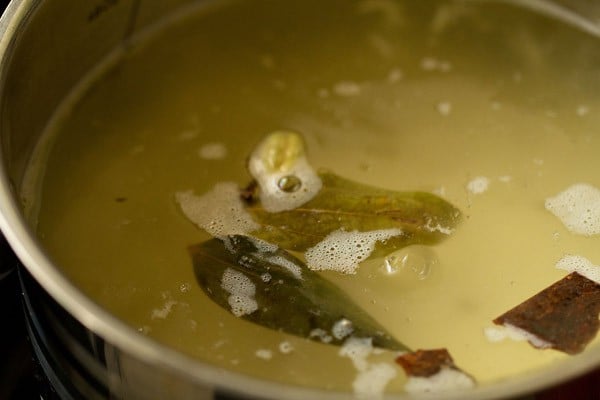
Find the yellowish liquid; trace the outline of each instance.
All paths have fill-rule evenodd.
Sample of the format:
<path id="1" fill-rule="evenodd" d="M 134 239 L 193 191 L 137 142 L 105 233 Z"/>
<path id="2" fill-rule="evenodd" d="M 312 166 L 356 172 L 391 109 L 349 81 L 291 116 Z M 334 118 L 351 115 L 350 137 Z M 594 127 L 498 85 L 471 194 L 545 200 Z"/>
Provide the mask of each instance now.
<path id="1" fill-rule="evenodd" d="M 557 352 L 537 350 L 523 342 L 490 343 L 482 331 L 494 318 L 566 275 L 553 266 L 565 253 L 578 254 L 600 264 L 600 238 L 571 235 L 557 218 L 544 209 L 544 200 L 579 181 L 600 187 L 600 77 L 596 70 L 600 46 L 597 40 L 561 23 L 503 4 L 396 1 L 305 0 L 300 2 L 260 1 L 235 3 L 184 19 L 135 47 L 93 85 L 51 132 L 56 138 L 44 172 L 38 231 L 48 252 L 73 282 L 98 303 L 145 334 L 183 352 L 222 367 L 281 382 L 350 391 L 356 372 L 349 359 L 338 357 L 338 348 L 268 330 L 240 319 L 210 301 L 196 283 L 187 247 L 209 237 L 183 217 L 174 199 L 175 192 L 192 189 L 200 195 L 222 180 L 246 184 L 245 158 L 265 134 L 282 128 L 304 134 L 312 166 L 327 168 L 348 178 L 390 189 L 437 191 L 463 211 L 465 219 L 450 239 L 432 248 L 439 261 L 424 280 L 407 267 L 393 275 L 386 274 L 383 259 L 364 262 L 356 275 L 324 274 L 346 291 L 396 337 L 412 348 L 448 348 L 458 365 L 483 384 L 541 368 L 567 357 Z M 466 189 L 469 182 L 479 176 L 489 178 L 489 189 L 477 195 Z M 214 142 L 225 147 L 226 155 L 211 160 L 201 149 Z M 400 371 L 387 390 L 401 392 L 405 377 Z M 270 360 L 256 356 L 258 348 L 272 351 Z M 278 350 L 285 340 L 294 347 L 289 354 Z M 381 356 L 392 363 L 393 353 Z"/>

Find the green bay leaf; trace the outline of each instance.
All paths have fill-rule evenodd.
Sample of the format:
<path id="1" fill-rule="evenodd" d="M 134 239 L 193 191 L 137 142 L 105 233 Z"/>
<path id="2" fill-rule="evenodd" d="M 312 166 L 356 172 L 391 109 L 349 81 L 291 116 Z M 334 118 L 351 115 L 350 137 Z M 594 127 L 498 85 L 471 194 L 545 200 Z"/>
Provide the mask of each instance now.
<path id="1" fill-rule="evenodd" d="M 364 232 L 391 229 L 400 229 L 403 234 L 387 239 L 384 243 L 379 242 L 371 256 L 379 256 L 411 244 L 435 244 L 449 236 L 461 219 L 461 212 L 449 202 L 431 193 L 387 190 L 355 182 L 326 171 L 319 171 L 319 176 L 322 182 L 322 188 L 313 198 L 304 204 L 291 210 L 276 212 L 269 212 L 262 207 L 260 200 L 260 189 L 255 185 L 251 185 L 243 194 L 247 204 L 246 209 L 261 226 L 252 235 L 277 244 L 283 248 L 295 251 L 304 251 L 314 246 L 331 233 L 337 230 Z"/>
<path id="2" fill-rule="evenodd" d="M 407 347 L 395 339 L 344 292 L 317 273 L 309 269 L 302 261 L 283 249 L 258 239 L 240 235 L 232 235 L 207 241 L 190 248 L 196 279 L 208 297 L 222 307 L 233 312 L 240 303 L 255 304 L 235 314 L 239 317 L 268 328 L 311 339 L 323 341 L 338 345 L 342 344 L 351 326 L 352 336 L 372 338 L 374 346 L 397 351 L 408 351 Z M 231 285 L 231 276 L 236 281 Z"/>

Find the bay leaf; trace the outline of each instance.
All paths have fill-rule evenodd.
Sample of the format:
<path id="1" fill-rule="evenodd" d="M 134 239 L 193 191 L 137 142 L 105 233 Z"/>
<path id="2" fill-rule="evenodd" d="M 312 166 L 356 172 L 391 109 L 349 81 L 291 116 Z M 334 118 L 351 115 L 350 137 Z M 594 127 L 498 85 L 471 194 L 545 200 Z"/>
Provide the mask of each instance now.
<path id="1" fill-rule="evenodd" d="M 395 339 L 375 320 L 360 307 L 344 292 L 317 273 L 309 269 L 301 260 L 277 246 L 258 239 L 240 235 L 233 235 L 209 240 L 190 248 L 196 279 L 207 296 L 218 305 L 233 312 L 238 301 L 255 305 L 235 314 L 241 318 L 268 328 L 310 339 L 340 345 L 348 335 L 372 338 L 374 346 L 397 351 L 408 351 L 407 347 Z M 231 288 L 226 280 L 233 276 L 240 285 L 238 293 Z"/>
<path id="2" fill-rule="evenodd" d="M 252 235 L 277 244 L 283 248 L 295 251 L 304 251 L 314 246 L 335 230 L 362 232 L 391 229 L 400 229 L 402 234 L 378 243 L 371 256 L 380 256 L 410 244 L 435 244 L 449 236 L 461 219 L 461 212 L 449 202 L 431 193 L 416 191 L 395 191 L 374 187 L 349 180 L 327 171 L 321 170 L 318 174 L 322 182 L 322 188 L 311 200 L 294 209 L 277 212 L 268 212 L 262 205 L 260 199 L 260 188 L 252 182 L 242 193 L 242 198 L 247 202 L 247 210 L 262 227 L 252 233 Z"/>

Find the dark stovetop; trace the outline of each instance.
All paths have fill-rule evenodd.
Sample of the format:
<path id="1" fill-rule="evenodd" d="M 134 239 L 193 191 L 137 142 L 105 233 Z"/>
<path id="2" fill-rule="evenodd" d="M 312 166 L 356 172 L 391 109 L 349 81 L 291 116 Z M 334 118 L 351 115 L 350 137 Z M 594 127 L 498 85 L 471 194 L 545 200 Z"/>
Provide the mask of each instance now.
<path id="1" fill-rule="evenodd" d="M 42 375 L 37 369 L 27 337 L 20 296 L 16 266 L 17 262 L 12 252 L 2 237 L 0 235 L 0 317 L 3 326 L 0 344 L 0 399 L 22 400 L 39 399 L 41 394 L 48 390 L 43 388 L 43 382 Z"/>

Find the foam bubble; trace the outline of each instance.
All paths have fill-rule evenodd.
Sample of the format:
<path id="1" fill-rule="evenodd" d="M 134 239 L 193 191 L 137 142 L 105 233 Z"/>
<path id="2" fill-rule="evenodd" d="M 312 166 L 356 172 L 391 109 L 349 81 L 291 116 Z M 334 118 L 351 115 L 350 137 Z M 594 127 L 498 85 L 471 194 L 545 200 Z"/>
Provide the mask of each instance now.
<path id="1" fill-rule="evenodd" d="M 389 83 L 393 83 L 397 82 L 402 79 L 404 75 L 401 69 L 397 68 L 395 68 L 389 71 L 387 79 Z"/>
<path id="2" fill-rule="evenodd" d="M 452 71 L 452 65 L 449 61 L 439 60 L 433 57 L 426 57 L 421 60 L 420 65 L 422 70 L 430 72 L 435 71 L 444 72 L 444 73 Z"/>
<path id="3" fill-rule="evenodd" d="M 487 327 L 484 329 L 484 333 L 489 342 L 499 342 L 508 339 L 515 341 L 528 341 L 533 346 L 540 349 L 550 348 L 551 344 L 548 342 L 529 332 L 513 325 L 508 323 L 501 326 Z"/>
<path id="4" fill-rule="evenodd" d="M 181 132 L 178 136 L 179 141 L 189 141 L 197 137 L 198 137 L 199 133 L 200 133 L 198 129 L 189 129 L 191 130 L 186 130 Z"/>
<path id="5" fill-rule="evenodd" d="M 258 349 L 257 351 L 256 349 L 255 355 L 259 358 L 266 360 L 270 360 L 271 359 L 273 355 L 271 350 L 265 349 Z"/>
<path id="6" fill-rule="evenodd" d="M 276 245 L 254 237 L 248 237 L 258 251 L 252 253 L 253 256 L 268 263 L 276 265 L 286 270 L 297 279 L 302 279 L 302 271 L 300 266 L 278 253 L 279 247 Z M 245 261 L 246 256 L 242 256 L 240 259 L 241 263 Z M 271 275 L 267 273 L 269 281 L 271 279 Z M 230 245 L 225 240 L 228 250 Z M 231 248 L 230 251 L 234 252 Z"/>
<path id="7" fill-rule="evenodd" d="M 569 272 L 576 272 L 581 275 L 599 284 L 600 284 L 600 266 L 594 265 L 591 261 L 584 257 L 576 255 L 566 255 L 559 260 L 556 264 L 556 267 L 559 269 L 565 270 Z"/>
<path id="8" fill-rule="evenodd" d="M 375 248 L 375 244 L 379 241 L 384 241 L 392 237 L 403 234 L 400 229 L 387 229 L 381 230 L 362 232 L 356 231 L 347 232 L 343 230 L 338 230 L 331 233 L 316 245 L 306 251 L 305 256 L 309 268 L 316 270 L 332 270 L 344 273 L 351 274 L 355 273 L 359 263 L 367 259 Z"/>
<path id="9" fill-rule="evenodd" d="M 588 184 L 582 183 L 578 183 L 568 188 L 554 197 L 546 199 L 545 208 L 561 220 L 568 230 L 574 233 L 589 236 L 595 235 L 600 233 L 600 190 Z"/>
<path id="10" fill-rule="evenodd" d="M 300 135 L 290 132 L 275 132 L 265 138 L 255 149 L 249 158 L 248 167 L 251 174 L 256 180 L 260 189 L 260 197 L 263 208 L 269 212 L 278 212 L 297 208 L 311 199 L 319 192 L 322 186 L 321 180 L 307 160 L 304 151 L 304 144 Z M 281 182 L 292 177 L 299 182 L 299 186 L 291 191 L 284 190 L 281 186 Z"/>
<path id="11" fill-rule="evenodd" d="M 426 57 L 421 60 L 421 68 L 426 71 L 433 71 L 437 69 L 438 67 L 438 61 L 434 58 L 430 57 Z"/>
<path id="12" fill-rule="evenodd" d="M 151 318 L 154 319 L 166 319 L 168 316 L 172 311 L 174 306 L 177 305 L 177 301 L 170 299 L 171 300 L 166 300 L 162 307 L 152 310 Z"/>
<path id="13" fill-rule="evenodd" d="M 407 382 L 404 388 L 406 392 L 415 394 L 420 393 L 442 393 L 450 391 L 463 390 L 472 388 L 476 385 L 472 378 L 461 371 L 453 368 L 446 367 L 442 367 L 439 372 L 429 377 L 417 377 L 413 376 L 409 377 Z"/>
<path id="14" fill-rule="evenodd" d="M 223 143 L 217 142 L 212 143 L 207 143 L 202 146 L 198 151 L 198 155 L 202 158 L 206 160 L 220 160 L 226 157 L 227 153 L 227 147 Z"/>
<path id="15" fill-rule="evenodd" d="M 542 349 L 550 348 L 551 344 L 532 333 L 510 324 L 506 323 L 505 322 L 504 327 L 511 332 L 508 337 L 522 336 L 526 340 L 532 345 L 537 348 Z"/>
<path id="16" fill-rule="evenodd" d="M 519 329 L 515 329 L 511 326 L 493 326 L 484 328 L 484 334 L 489 342 L 495 343 L 510 339 L 514 341 L 527 341 L 527 336 L 523 335 L 523 331 Z"/>
<path id="17" fill-rule="evenodd" d="M 355 82 L 347 81 L 342 81 L 333 86 L 333 91 L 339 96 L 355 96 L 361 93 L 361 86 Z"/>
<path id="18" fill-rule="evenodd" d="M 365 371 L 368 367 L 369 364 L 367 360 L 368 356 L 373 352 L 372 338 L 362 338 L 350 337 L 343 343 L 338 352 L 339 356 L 350 358 L 355 368 L 359 371 Z"/>
<path id="19" fill-rule="evenodd" d="M 280 255 L 272 255 L 267 257 L 263 257 L 264 260 L 271 263 L 279 266 L 287 270 L 297 279 L 302 279 L 302 271 L 299 265 L 295 264 L 289 260 Z"/>
<path id="20" fill-rule="evenodd" d="M 191 288 L 191 284 L 186 282 L 184 283 L 182 283 L 179 287 L 181 293 L 188 293 Z"/>
<path id="21" fill-rule="evenodd" d="M 224 271 L 221 281 L 221 287 L 230 294 L 228 301 L 232 312 L 235 316 L 239 317 L 243 315 L 250 314 L 258 309 L 258 305 L 254 297 L 256 292 L 256 286 L 247 276 L 240 272 L 229 268 Z"/>
<path id="22" fill-rule="evenodd" d="M 590 110 L 589 106 L 585 105 L 579 105 L 576 109 L 576 114 L 581 117 L 582 117 L 586 115 L 590 112 Z"/>
<path id="23" fill-rule="evenodd" d="M 479 176 L 468 182 L 467 186 L 467 190 L 472 193 L 475 194 L 479 194 L 483 193 L 488 190 L 490 182 L 490 181 L 487 177 Z"/>
<path id="24" fill-rule="evenodd" d="M 321 342 L 325 343 L 329 343 L 331 342 L 333 338 L 324 330 L 320 328 L 316 328 L 312 330 L 311 330 L 309 334 L 310 339 L 311 338 L 318 338 Z"/>
<path id="25" fill-rule="evenodd" d="M 445 197 L 446 195 L 446 190 L 445 186 L 441 186 L 433 190 L 433 193 L 441 197 Z"/>
<path id="26" fill-rule="evenodd" d="M 484 334 L 488 341 L 495 343 L 500 342 L 507 338 L 506 328 L 502 327 L 492 326 L 494 327 L 487 327 L 483 329 Z"/>
<path id="27" fill-rule="evenodd" d="M 384 390 L 387 385 L 397 374 L 397 369 L 393 366 L 387 363 L 373 363 L 365 370 L 358 373 L 353 383 L 354 392 L 360 397 L 369 398 L 377 397 L 383 394 Z"/>
<path id="28" fill-rule="evenodd" d="M 255 246 L 258 251 L 266 253 L 271 253 L 276 252 L 279 248 L 277 245 L 255 237 L 249 236 L 247 239 Z"/>
<path id="29" fill-rule="evenodd" d="M 350 335 L 354 330 L 352 322 L 345 318 L 343 318 L 338 321 L 336 321 L 331 330 L 333 336 L 337 339 L 342 339 Z"/>
<path id="30" fill-rule="evenodd" d="M 349 337 L 340 348 L 338 353 L 340 356 L 350 358 L 357 372 L 353 385 L 354 393 L 361 397 L 372 398 L 381 395 L 389 381 L 395 377 L 397 373 L 395 367 L 386 363 L 370 363 L 367 359 L 374 351 L 371 338 L 361 338 Z"/>
<path id="31" fill-rule="evenodd" d="M 452 105 L 451 103 L 447 101 L 443 101 L 443 102 L 438 103 L 436 107 L 437 111 L 443 116 L 449 116 L 452 110 Z"/>
<path id="32" fill-rule="evenodd" d="M 152 331 L 151 327 L 145 325 L 137 329 L 138 331 L 139 332 L 145 335 L 147 335 Z"/>
<path id="33" fill-rule="evenodd" d="M 279 343 L 279 351 L 284 354 L 288 354 L 292 352 L 294 350 L 294 346 L 289 342 L 288 341 L 284 341 Z"/>
<path id="34" fill-rule="evenodd" d="M 237 184 L 230 182 L 223 182 L 215 185 L 212 190 L 200 196 L 195 195 L 192 191 L 177 192 L 174 198 L 187 218 L 199 227 L 214 236 L 221 236 L 247 233 L 257 229 L 260 227 L 245 210 L 242 201 L 239 196 L 239 190 Z"/>
<path id="35" fill-rule="evenodd" d="M 432 220 L 428 219 L 426 224 L 425 227 L 428 231 L 433 232 L 437 231 L 443 234 L 450 235 L 454 232 L 454 229 L 453 229 L 449 227 L 443 226 L 438 222 L 438 223 L 434 225 Z"/>

